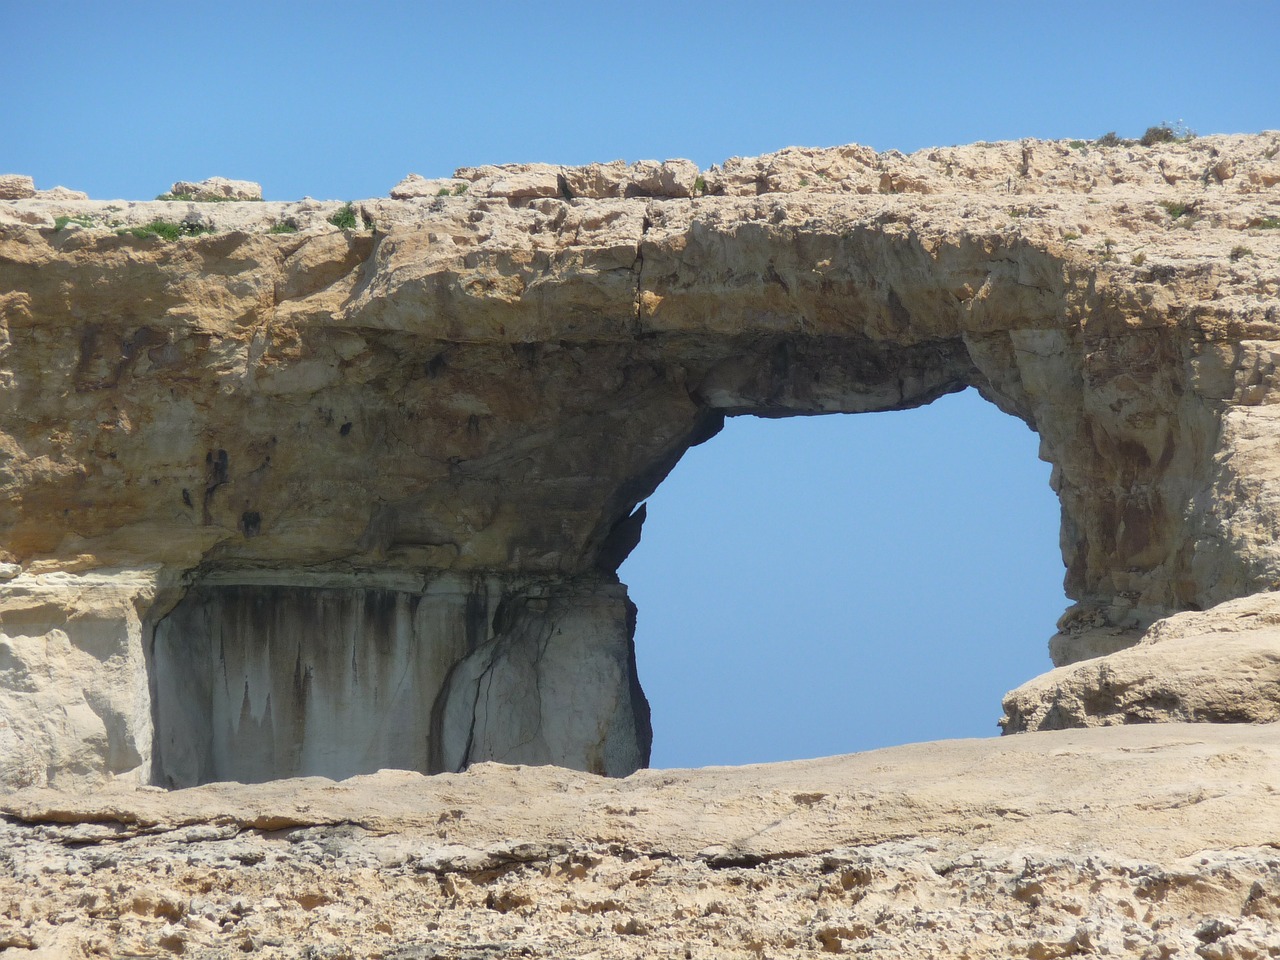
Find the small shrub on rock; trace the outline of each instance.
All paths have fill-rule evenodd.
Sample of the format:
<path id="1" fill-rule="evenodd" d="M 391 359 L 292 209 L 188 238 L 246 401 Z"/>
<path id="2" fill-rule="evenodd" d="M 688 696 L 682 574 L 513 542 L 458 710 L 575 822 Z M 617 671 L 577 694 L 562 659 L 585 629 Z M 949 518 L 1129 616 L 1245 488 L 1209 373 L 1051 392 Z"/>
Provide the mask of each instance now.
<path id="1" fill-rule="evenodd" d="M 1159 204 L 1172 219 L 1176 221 L 1182 218 L 1186 217 L 1188 222 L 1194 219 L 1196 204 L 1182 201 L 1163 201 Z"/>
<path id="2" fill-rule="evenodd" d="M 330 224 L 343 230 L 354 230 L 357 226 L 357 217 L 352 203 L 347 203 L 327 219 Z"/>
<path id="3" fill-rule="evenodd" d="M 92 217 L 88 215 L 76 215 L 72 216 L 59 216 L 55 218 L 54 227 L 55 232 L 61 231 L 66 228 L 69 224 L 75 224 L 86 228 L 94 226 L 94 221 Z"/>
<path id="4" fill-rule="evenodd" d="M 1143 147 L 1149 147 L 1163 143 L 1187 142 L 1195 138 L 1196 134 L 1180 121 L 1175 125 L 1164 123 L 1147 128 L 1139 142 Z"/>
<path id="5" fill-rule="evenodd" d="M 213 229 L 194 222 L 177 222 L 161 220 L 156 220 L 144 225 L 117 230 L 118 235 L 129 235 L 142 239 L 150 237 L 157 237 L 169 241 L 177 240 L 182 237 L 191 237 L 214 233 Z"/>

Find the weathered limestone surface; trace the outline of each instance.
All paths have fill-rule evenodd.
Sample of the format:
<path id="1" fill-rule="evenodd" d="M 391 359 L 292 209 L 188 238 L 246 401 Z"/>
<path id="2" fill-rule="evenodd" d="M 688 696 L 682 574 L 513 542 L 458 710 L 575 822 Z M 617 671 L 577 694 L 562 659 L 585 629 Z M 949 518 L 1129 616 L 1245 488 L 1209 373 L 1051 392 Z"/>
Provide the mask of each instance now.
<path id="1" fill-rule="evenodd" d="M 33 179 L 27 176 L 12 174 L 0 175 L 0 200 L 26 199 L 35 196 L 36 192 Z"/>
<path id="2" fill-rule="evenodd" d="M 863 147 L 786 151 L 698 172 L 690 163 L 465 168 L 436 188 L 400 185 L 395 199 L 356 202 L 360 231 L 331 226 L 338 202 L 107 202 L 34 197 L 0 205 L 0 558 L 23 572 L 0 586 L 7 728 L 21 762 L 4 782 L 81 785 L 113 774 L 180 784 L 217 775 L 367 771 L 351 745 L 337 768 L 314 750 L 339 727 L 366 731 L 368 701 L 323 723 L 335 697 L 400 662 L 420 699 L 403 716 L 430 744 L 393 748 L 375 739 L 367 755 L 422 771 L 496 758 L 619 772 L 645 761 L 648 719 L 630 657 L 631 611 L 614 573 L 639 535 L 641 504 L 689 446 L 713 435 L 725 416 L 900 410 L 970 386 L 1038 432 L 1061 501 L 1068 610 L 1051 645 L 1059 665 L 1131 647 L 1159 619 L 1280 587 L 1280 493 L 1273 421 L 1280 336 L 1280 133 L 1141 147 L 1028 141 L 880 155 Z M 138 622 L 86 660 L 70 625 L 79 595 L 117 572 Z M 1015 695 L 1010 729 L 1090 720 L 1094 708 L 1049 710 L 1084 682 L 1075 672 L 1062 685 Z M 160 218 L 216 232 L 170 242 L 115 233 Z M 236 731 L 269 729 L 275 760 L 229 759 Z M 220 675 L 226 687 L 201 721 L 182 719 L 185 695 Z M 27 597 L 54 576 L 65 595 L 33 614 Z M 39 715 L 44 703 L 78 704 L 91 704 L 61 725 Z M 213 653 L 222 636 L 246 646 L 242 666 Z M 1143 710 L 1141 720 L 1201 715 L 1181 707 Z M 283 622 L 267 625 L 257 605 L 272 595 Z"/>
<path id="3" fill-rule="evenodd" d="M 632 664 L 625 595 L 620 585 L 580 597 L 553 590 L 534 591 L 517 601 L 503 595 L 499 579 L 443 577 L 428 581 L 312 576 L 308 585 L 282 585 L 280 575 L 206 577 L 157 627 L 154 645 L 156 726 L 163 734 L 153 753 L 155 782 L 178 787 L 223 780 L 254 782 L 299 775 L 342 777 L 396 767 L 432 772 L 463 769 L 475 758 L 520 757 L 531 763 L 575 764 L 598 774 L 625 775 L 647 762 L 634 730 L 648 723 L 641 698 L 630 699 Z"/>
<path id="4" fill-rule="evenodd" d="M 40 190 L 36 189 L 33 178 L 24 175 L 10 174 L 0 174 L 0 200 L 15 200 L 35 198 L 48 201 L 80 201 L 89 199 L 86 193 L 61 186 Z M 38 214 L 29 222 L 42 222 Z"/>
<path id="5" fill-rule="evenodd" d="M 1005 732 L 1177 720 L 1222 723 L 1269 723 L 1280 720 L 1280 594 L 1268 592 L 1222 603 L 1206 612 L 1181 613 L 1155 623 L 1136 645 L 1110 655 L 1062 666 L 1025 684 L 1005 697 Z"/>
<path id="6" fill-rule="evenodd" d="M 20 576 L 4 584 L 0 613 L 0 784 L 10 787 L 57 782 L 92 782 L 136 770 L 150 754 L 152 729 L 142 618 L 158 608 L 156 570 L 108 569 L 72 575 L 60 573 Z"/>
<path id="7" fill-rule="evenodd" d="M 201 181 L 177 181 L 170 188 L 170 195 L 191 197 L 198 201 L 253 200 L 262 200 L 261 184 L 249 181 L 228 179 L 223 177 L 212 177 Z"/>
<path id="8" fill-rule="evenodd" d="M 429 777 L 393 770 L 336 783 L 317 778 L 256 785 L 218 784 L 171 792 L 116 783 L 89 796 L 30 789 L 0 797 L 0 940 L 18 956 L 192 956 L 464 958 L 798 958 L 837 952 L 886 959 L 965 956 L 981 960 L 1086 956 L 1266 959 L 1280 945 L 1280 739 L 1273 725 L 1174 723 L 906 746 L 845 757 L 748 767 L 642 771 L 624 779 L 607 779 L 557 768 L 478 764 L 465 773 Z"/>

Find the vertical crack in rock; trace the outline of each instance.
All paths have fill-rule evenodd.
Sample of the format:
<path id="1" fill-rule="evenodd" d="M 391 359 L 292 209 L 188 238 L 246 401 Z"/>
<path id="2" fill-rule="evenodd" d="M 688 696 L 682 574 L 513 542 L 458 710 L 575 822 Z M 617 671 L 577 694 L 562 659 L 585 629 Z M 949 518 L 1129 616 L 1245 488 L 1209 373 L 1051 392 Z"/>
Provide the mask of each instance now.
<path id="1" fill-rule="evenodd" d="M 496 645 L 484 669 L 472 686 L 471 720 L 468 726 L 466 741 L 462 748 L 456 768 L 453 772 L 464 769 L 470 765 L 475 743 L 476 730 L 481 718 L 481 703 L 487 701 L 491 690 L 494 664 L 500 652 Z M 484 692 L 482 697 L 481 690 L 484 686 Z"/>
<path id="2" fill-rule="evenodd" d="M 636 245 L 635 257 L 632 268 L 635 275 L 635 287 L 633 300 L 634 310 L 634 335 L 639 336 L 643 331 L 643 281 L 644 259 L 643 247 L 646 237 L 652 226 L 652 221 L 647 208 L 642 220 L 640 236 Z"/>

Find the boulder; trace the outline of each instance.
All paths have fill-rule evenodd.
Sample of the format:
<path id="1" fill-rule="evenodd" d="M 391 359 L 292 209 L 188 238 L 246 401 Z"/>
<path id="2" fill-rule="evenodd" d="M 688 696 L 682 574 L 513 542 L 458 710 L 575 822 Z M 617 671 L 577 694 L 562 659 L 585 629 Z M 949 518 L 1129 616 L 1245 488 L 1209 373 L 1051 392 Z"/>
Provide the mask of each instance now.
<path id="1" fill-rule="evenodd" d="M 260 184 L 248 181 L 227 179 L 222 177 L 212 177 L 198 182 L 180 181 L 174 182 L 169 191 L 172 196 L 190 196 L 197 201 L 226 200 L 258 201 L 262 200 L 262 189 Z"/>
<path id="2" fill-rule="evenodd" d="M 35 196 L 36 192 L 33 179 L 29 176 L 10 174 L 0 175 L 0 200 L 6 200 L 27 199 Z"/>
<path id="3" fill-rule="evenodd" d="M 629 168 L 625 161 L 618 160 L 606 163 L 594 163 L 583 166 L 564 168 L 562 175 L 567 193 L 572 198 L 595 199 L 623 197 L 629 180 L 628 174 Z"/>
<path id="4" fill-rule="evenodd" d="M 531 164 L 499 169 L 488 176 L 474 181 L 471 188 L 480 196 L 502 197 L 511 200 L 528 200 L 542 198 L 564 198 L 560 180 L 561 167 L 542 164 Z"/>
<path id="5" fill-rule="evenodd" d="M 699 173 L 697 165 L 687 160 L 669 160 L 661 163 L 650 161 L 637 162 L 629 168 L 625 193 L 628 196 L 663 198 L 685 198 L 693 196 Z"/>
<path id="6" fill-rule="evenodd" d="M 460 195 L 466 191 L 471 181 L 455 178 L 442 178 L 426 179 L 415 173 L 411 173 L 393 187 L 389 195 L 394 199 L 414 199 L 431 197 Z"/>
<path id="7" fill-rule="evenodd" d="M 1266 592 L 1223 603 L 1204 612 L 1186 612 L 1156 621 L 1135 645 L 1113 653 L 1061 667 L 1021 685 L 1005 697 L 1002 727 L 1008 733 L 1174 720 L 1219 723 L 1268 723 L 1280 720 L 1280 593 Z"/>

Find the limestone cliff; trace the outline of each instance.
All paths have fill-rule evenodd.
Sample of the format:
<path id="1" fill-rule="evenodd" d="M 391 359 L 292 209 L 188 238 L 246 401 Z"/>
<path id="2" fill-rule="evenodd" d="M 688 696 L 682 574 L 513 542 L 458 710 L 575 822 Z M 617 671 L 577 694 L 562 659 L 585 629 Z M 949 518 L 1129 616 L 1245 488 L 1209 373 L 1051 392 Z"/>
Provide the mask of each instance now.
<path id="1" fill-rule="evenodd" d="M 1275 589 L 1280 580 L 1280 461 L 1274 454 L 1280 238 L 1280 133 L 1147 146 L 1028 141 L 880 155 L 863 147 L 788 151 L 699 171 L 690 164 L 477 167 L 446 181 L 405 180 L 389 199 L 358 202 L 111 202 L 39 197 L 0 202 L 0 543 L 9 579 L 0 589 L 0 781 L 67 786 L 123 774 L 168 785 L 313 773 L 341 776 L 389 766 L 452 771 L 484 758 L 624 773 L 646 762 L 649 724 L 631 649 L 632 609 L 614 572 L 639 535 L 639 506 L 683 454 L 733 415 L 781 416 L 910 408 L 969 385 L 1038 432 L 1060 501 L 1069 609 L 1051 646 L 1059 665 L 1124 649 L 1160 618 Z M 1159 708 L 1049 709 L 1071 690 L 1053 685 L 1011 707 L 1010 729 L 1163 717 Z M 154 221 L 173 221 L 177 240 L 154 235 Z"/>

